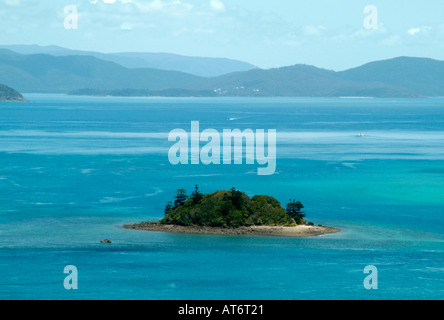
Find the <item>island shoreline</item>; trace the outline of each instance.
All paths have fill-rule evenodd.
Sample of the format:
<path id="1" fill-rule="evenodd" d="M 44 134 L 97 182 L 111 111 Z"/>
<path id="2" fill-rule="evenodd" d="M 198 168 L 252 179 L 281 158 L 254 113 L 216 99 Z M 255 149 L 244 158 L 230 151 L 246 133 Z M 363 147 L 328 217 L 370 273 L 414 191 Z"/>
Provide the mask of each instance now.
<path id="1" fill-rule="evenodd" d="M 202 226 L 186 226 L 167 224 L 163 224 L 159 222 L 144 222 L 140 223 L 124 225 L 123 228 L 128 229 L 146 231 L 182 234 L 198 234 L 211 235 L 264 236 L 289 237 L 311 237 L 340 232 L 343 230 L 334 227 L 307 225 L 285 226 L 273 226 L 269 225 L 253 226 L 244 226 L 233 228 L 214 227 Z"/>

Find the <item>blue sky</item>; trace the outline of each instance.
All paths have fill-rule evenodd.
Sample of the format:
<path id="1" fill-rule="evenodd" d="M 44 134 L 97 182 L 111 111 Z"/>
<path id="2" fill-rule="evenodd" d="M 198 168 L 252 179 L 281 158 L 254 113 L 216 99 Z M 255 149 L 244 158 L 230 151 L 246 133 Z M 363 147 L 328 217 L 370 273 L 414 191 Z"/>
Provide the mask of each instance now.
<path id="1" fill-rule="evenodd" d="M 444 60 L 444 0 L 413 1 L 409 0 L 336 0 L 276 0 L 272 1 L 250 0 L 70 0 L 45 1 L 25 0 L 0 0 L 0 44 L 24 44 L 57 45 L 73 49 L 107 52 L 135 51 L 142 52 L 167 52 L 195 56 L 223 57 L 247 61 L 263 68 L 277 67 L 302 63 L 330 69 L 339 70 L 357 66 L 366 62 L 400 56 L 419 56 Z M 68 5 L 76 5 L 78 12 L 78 29 L 67 30 L 64 26 L 66 15 L 63 8 Z M 378 18 L 377 29 L 364 28 L 364 19 L 369 15 L 364 13 L 364 9 L 369 4 L 377 8 Z"/>

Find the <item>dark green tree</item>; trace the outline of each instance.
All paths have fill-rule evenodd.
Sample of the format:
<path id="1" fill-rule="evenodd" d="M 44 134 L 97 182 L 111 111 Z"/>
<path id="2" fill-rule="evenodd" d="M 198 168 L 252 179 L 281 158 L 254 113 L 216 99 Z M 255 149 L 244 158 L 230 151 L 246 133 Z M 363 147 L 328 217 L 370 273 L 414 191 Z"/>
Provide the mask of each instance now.
<path id="1" fill-rule="evenodd" d="M 290 198 L 290 202 L 287 205 L 286 210 L 287 214 L 288 214 L 294 219 L 297 224 L 301 224 L 304 223 L 304 219 L 303 219 L 306 215 L 300 210 L 304 208 L 303 204 L 299 201 L 291 200 Z"/>
<path id="2" fill-rule="evenodd" d="M 175 195 L 174 207 L 173 209 L 177 208 L 179 206 L 183 205 L 187 199 L 188 197 L 185 189 L 178 189 L 177 192 L 176 197 Z"/>
<path id="3" fill-rule="evenodd" d="M 192 201 L 194 205 L 198 204 L 199 202 L 203 197 L 202 193 L 200 193 L 198 185 L 196 185 L 194 190 L 191 196 Z"/>
<path id="4" fill-rule="evenodd" d="M 166 205 L 165 204 L 165 208 L 164 211 L 165 215 L 169 214 L 173 208 L 172 202 L 170 201 L 168 201 Z"/>
<path id="5" fill-rule="evenodd" d="M 238 191 L 233 187 L 232 189 L 231 187 L 231 199 L 232 203 L 237 210 L 240 210 L 242 206 L 243 203 L 242 192 Z"/>

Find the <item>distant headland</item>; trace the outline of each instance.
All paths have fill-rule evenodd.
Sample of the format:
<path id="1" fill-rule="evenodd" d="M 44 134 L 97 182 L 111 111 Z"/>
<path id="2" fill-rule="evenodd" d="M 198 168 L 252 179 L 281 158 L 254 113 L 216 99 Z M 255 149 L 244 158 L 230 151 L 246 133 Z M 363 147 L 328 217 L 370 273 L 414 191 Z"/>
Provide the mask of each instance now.
<path id="1" fill-rule="evenodd" d="M 305 214 L 302 210 L 304 206 L 300 201 L 290 200 L 285 209 L 278 200 L 270 196 L 262 195 L 257 195 L 251 198 L 244 193 L 233 188 L 228 191 L 219 191 L 207 194 L 201 194 L 197 185 L 189 198 L 184 189 L 178 189 L 174 202 L 168 202 L 165 207 L 165 217 L 158 222 L 147 222 L 125 225 L 124 228 L 130 229 L 177 233 L 234 235 L 248 235 L 302 237 L 315 236 L 342 231 L 340 229 L 320 225 L 316 226 L 312 223 L 306 223 Z"/>
<path id="2" fill-rule="evenodd" d="M 5 85 L 1 84 L 0 85 L 0 102 L 26 102 L 26 99 L 17 91 Z"/>

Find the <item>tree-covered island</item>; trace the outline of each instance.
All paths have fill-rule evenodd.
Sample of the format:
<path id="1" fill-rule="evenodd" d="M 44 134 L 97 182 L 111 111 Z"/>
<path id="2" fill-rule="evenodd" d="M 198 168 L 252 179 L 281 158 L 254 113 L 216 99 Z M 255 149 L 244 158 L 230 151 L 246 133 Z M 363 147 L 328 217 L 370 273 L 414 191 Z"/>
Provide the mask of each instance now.
<path id="1" fill-rule="evenodd" d="M 138 224 L 125 225 L 124 228 L 183 233 L 230 234 L 248 234 L 294 236 L 311 236 L 341 231 L 338 229 L 319 225 L 315 226 L 311 223 L 307 224 L 305 220 L 305 213 L 301 210 L 305 207 L 300 201 L 292 200 L 284 208 L 279 201 L 268 195 L 256 195 L 251 198 L 246 194 L 233 188 L 228 191 L 219 191 L 207 194 L 201 193 L 197 185 L 189 197 L 184 189 L 178 189 L 174 201 L 167 203 L 165 207 L 165 217 L 158 222 L 146 222 Z"/>
<path id="2" fill-rule="evenodd" d="M 301 202 L 297 201 L 290 202 L 285 210 L 275 198 L 263 195 L 257 195 L 251 198 L 246 194 L 233 188 L 229 191 L 220 191 L 208 194 L 201 194 L 197 185 L 189 198 L 184 189 L 178 189 L 174 202 L 168 202 L 165 208 L 165 216 L 161 221 L 162 224 L 170 224 L 186 226 L 229 227 L 234 228 L 243 226 L 262 225 L 280 225 L 289 226 L 299 224 L 305 224 L 305 214 L 300 210 L 304 207 Z"/>

